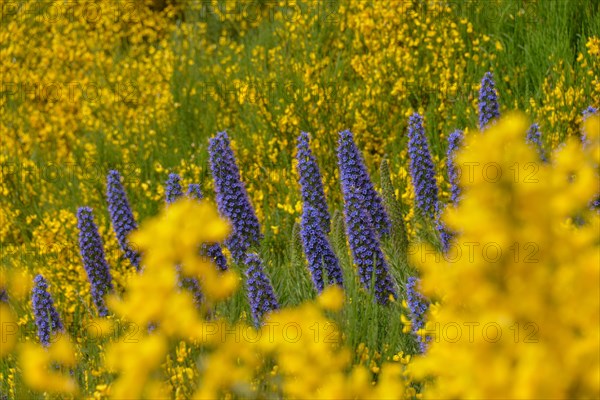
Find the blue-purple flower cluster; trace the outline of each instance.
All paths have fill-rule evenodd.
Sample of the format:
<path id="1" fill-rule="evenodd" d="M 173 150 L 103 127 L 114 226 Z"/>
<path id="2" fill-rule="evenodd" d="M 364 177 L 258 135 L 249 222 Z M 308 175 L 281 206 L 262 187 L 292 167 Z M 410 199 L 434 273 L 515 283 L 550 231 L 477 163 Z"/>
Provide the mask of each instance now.
<path id="1" fill-rule="evenodd" d="M 425 328 L 425 314 L 429 307 L 429 303 L 425 297 L 418 291 L 419 280 L 415 277 L 409 277 L 406 284 L 406 292 L 408 308 L 409 308 L 412 329 L 415 334 L 421 329 Z M 427 343 L 431 341 L 431 336 L 424 336 L 417 335 L 421 352 L 425 352 L 427 347 Z"/>
<path id="2" fill-rule="evenodd" d="M 193 183 L 188 185 L 188 189 L 186 194 L 188 198 L 198 200 L 202 200 L 203 196 L 200 185 L 198 184 L 193 184 Z"/>
<path id="3" fill-rule="evenodd" d="M 270 281 L 263 269 L 262 262 L 256 253 L 249 253 L 246 258 L 245 263 L 247 267 L 246 271 L 247 281 L 247 293 L 253 319 L 256 326 L 260 326 L 265 315 L 270 312 L 279 308 L 279 304 Z"/>
<path id="4" fill-rule="evenodd" d="M 433 219 L 437 211 L 438 203 L 438 190 L 436 182 L 434 166 L 429 149 L 423 125 L 423 118 L 418 113 L 414 113 L 409 117 L 408 134 L 408 152 L 410 160 L 409 166 L 412 180 L 415 191 L 415 204 L 417 208 L 423 216 Z"/>
<path id="5" fill-rule="evenodd" d="M 548 161 L 542 143 L 541 136 L 541 132 L 538 123 L 533 123 L 528 130 L 526 134 L 526 143 L 534 147 L 538 153 L 541 161 L 546 162 Z"/>
<path id="6" fill-rule="evenodd" d="M 377 236 L 374 230 L 370 220 L 361 203 L 361 195 L 357 190 L 349 192 L 345 199 L 345 210 L 344 210 L 347 234 L 354 261 L 358 269 L 359 278 L 364 287 L 368 290 L 374 289 L 375 298 L 379 303 L 384 305 L 390 303 L 390 297 L 397 298 L 396 290 Z"/>
<path id="7" fill-rule="evenodd" d="M 297 141 L 297 169 L 299 177 L 299 182 L 301 186 L 301 193 L 304 205 L 310 205 L 314 211 L 322 231 L 326 234 L 330 232 L 330 217 L 323 187 L 321 174 L 315 158 L 313 155 L 309 146 L 309 135 L 302 131 Z"/>
<path id="8" fill-rule="evenodd" d="M 179 278 L 178 285 L 180 288 L 184 288 L 190 291 L 193 297 L 196 306 L 200 306 L 202 303 L 204 298 L 199 281 L 196 277 L 186 276 L 182 275 L 181 266 L 177 264 L 176 268 Z"/>
<path id="9" fill-rule="evenodd" d="M 363 159 L 354 141 L 352 133 L 347 130 L 339 133 L 338 152 L 338 157 L 340 172 L 341 185 L 344 198 L 347 203 L 349 197 L 355 196 L 356 204 L 365 214 L 370 224 L 380 236 L 384 235 L 390 232 L 391 224 L 390 220 L 385 209 L 381 198 L 375 189 L 369 175 Z"/>
<path id="10" fill-rule="evenodd" d="M 438 232 L 442 249 L 445 254 L 449 251 L 450 245 L 454 235 L 448 228 L 441 220 L 440 217 L 441 213 L 438 213 L 435 218 L 435 227 Z"/>
<path id="11" fill-rule="evenodd" d="M 223 253 L 221 245 L 218 243 L 214 243 L 210 244 L 204 244 L 202 251 L 214 262 L 216 266 L 220 271 L 224 271 L 228 270 L 227 259 Z"/>
<path id="12" fill-rule="evenodd" d="M 457 151 L 461 146 L 463 142 L 463 132 L 460 130 L 455 130 L 448 136 L 448 143 L 446 163 L 448 173 L 448 177 L 451 187 L 450 191 L 451 193 L 451 199 L 452 204 L 456 205 L 460 197 L 461 190 L 460 187 L 460 171 L 456 164 L 456 155 Z"/>
<path id="13" fill-rule="evenodd" d="M 58 313 L 54 306 L 53 299 L 47 290 L 48 286 L 46 281 L 42 275 L 37 275 L 34 279 L 34 286 L 32 292 L 32 306 L 39 340 L 42 345 L 47 346 L 50 344 L 50 339 L 51 335 L 65 330 L 61 321 Z"/>
<path id="14" fill-rule="evenodd" d="M 583 121 L 585 121 L 590 117 L 597 114 L 599 110 L 592 106 L 588 106 L 582 113 L 583 119 Z M 586 144 L 587 140 L 585 132 L 583 130 L 581 140 L 584 145 Z"/>
<path id="15" fill-rule="evenodd" d="M 175 173 L 170 173 L 165 185 L 165 198 L 167 205 L 171 204 L 183 195 L 183 192 L 181 184 L 181 179 L 179 175 Z"/>
<path id="16" fill-rule="evenodd" d="M 482 80 L 479 92 L 479 127 L 481 131 L 500 116 L 498 99 L 495 87 L 495 83 L 491 72 L 486 72 Z"/>
<path id="17" fill-rule="evenodd" d="M 582 113 L 584 121 L 591 116 L 597 114 L 599 110 L 592 106 L 588 106 Z"/>
<path id="18" fill-rule="evenodd" d="M 304 250 L 308 263 L 308 267 L 315 287 L 319 293 L 324 289 L 325 283 L 324 271 L 326 273 L 329 285 L 336 284 L 343 287 L 343 275 L 337 258 L 328 240 L 319 223 L 320 215 L 310 204 L 304 202 L 301 226 L 301 236 Z"/>
<path id="19" fill-rule="evenodd" d="M 113 290 L 113 284 L 109 266 L 106 260 L 102 241 L 93 217 L 92 209 L 88 207 L 80 207 L 77 212 L 79 235 L 79 245 L 84 267 L 87 273 L 91 286 L 91 292 L 92 298 L 100 316 L 104 316 L 108 315 L 108 311 L 106 307 L 104 299 L 105 295 Z"/>
<path id="20" fill-rule="evenodd" d="M 113 228 L 121 248 L 134 267 L 139 271 L 140 258 L 140 254 L 131 247 L 128 237 L 131 232 L 137 229 L 137 224 L 135 220 L 124 189 L 121 183 L 121 178 L 119 172 L 115 170 L 111 170 L 108 174 L 107 179 L 107 197 L 108 209 L 112 223 Z"/>
<path id="21" fill-rule="evenodd" d="M 209 140 L 209 148 L 210 164 L 215 186 L 216 200 L 220 214 L 231 222 L 233 229 L 232 233 L 225 243 L 228 247 L 235 261 L 239 263 L 244 261 L 247 250 L 253 245 L 257 245 L 262 237 L 258 220 L 249 199 L 244 185 L 240 177 L 240 173 L 226 132 L 221 132 Z"/>

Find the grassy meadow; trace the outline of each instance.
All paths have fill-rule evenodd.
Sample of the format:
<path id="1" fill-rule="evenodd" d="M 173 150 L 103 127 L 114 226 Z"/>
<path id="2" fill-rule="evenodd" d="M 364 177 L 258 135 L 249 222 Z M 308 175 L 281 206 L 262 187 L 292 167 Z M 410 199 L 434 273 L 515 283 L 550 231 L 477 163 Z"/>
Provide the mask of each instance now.
<path id="1" fill-rule="evenodd" d="M 598 213 L 588 206 L 598 193 L 599 117 L 582 113 L 589 107 L 600 108 L 600 2 L 594 0 L 386 1 L 166 0 L 62 1 L 0 0 L 2 16 L 0 35 L 0 165 L 1 322 L 0 399 L 65 398 L 594 398 L 600 395 Z M 391 233 L 374 235 L 396 291 L 385 305 L 362 280 L 353 234 L 370 237 L 373 226 L 350 228 L 352 196 L 344 191 L 338 145 L 343 130 L 350 130 L 373 185 L 391 220 Z M 209 139 L 226 130 L 245 190 L 264 237 L 249 237 L 247 252 L 257 254 L 280 307 L 254 323 L 247 263 L 234 260 L 227 240 L 239 227 L 224 215 L 213 163 L 225 155 L 209 153 Z M 323 234 L 342 270 L 344 285 L 316 289 L 305 242 L 302 231 L 305 206 L 300 183 L 297 137 L 306 131 L 320 172 L 331 223 Z M 105 295 L 109 315 L 100 316 L 82 255 L 78 208 L 90 206 L 113 283 Z M 107 174 L 117 169 L 138 229 L 129 237 L 132 248 L 142 256 L 140 273 L 121 249 L 107 205 Z M 421 210 L 409 134 L 415 112 L 422 116 L 439 212 L 433 219 Z M 53 334 L 50 346 L 40 345 L 39 322 L 32 300 L 36 275 L 42 275 L 64 328 Z M 461 202 L 453 202 L 448 137 L 457 129 L 465 132 L 455 165 L 476 165 L 474 181 L 460 177 Z M 482 77 L 489 71 L 493 75 L 500 117 L 480 130 Z M 166 203 L 168 174 L 179 174 L 184 194 L 189 184 L 199 184 L 205 200 Z M 199 248 L 202 243 L 221 243 L 228 270 L 218 273 Z M 185 274 L 199 280 L 204 299 L 198 305 L 181 282 Z M 422 329 L 415 329 L 414 295 L 427 306 Z M 445 231 L 464 252 L 450 259 L 441 236 Z M 526 131 L 536 122 L 541 133 L 538 150 L 526 143 Z M 497 166 L 498 179 L 480 178 L 479 166 Z M 406 289 L 410 277 L 420 278 L 419 294 Z M 498 257 L 479 251 L 493 242 Z M 365 279 L 380 280 L 379 269 Z M 465 249 L 476 249 L 472 260 Z"/>

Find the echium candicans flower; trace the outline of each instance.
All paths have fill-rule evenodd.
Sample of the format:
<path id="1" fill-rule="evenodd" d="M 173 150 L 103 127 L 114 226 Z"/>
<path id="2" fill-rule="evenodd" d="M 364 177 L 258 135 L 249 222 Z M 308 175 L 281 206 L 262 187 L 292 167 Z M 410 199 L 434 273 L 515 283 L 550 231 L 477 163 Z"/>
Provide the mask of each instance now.
<path id="1" fill-rule="evenodd" d="M 169 174 L 169 175 L 165 185 L 165 198 L 167 205 L 171 204 L 183 195 L 181 183 L 181 179 L 179 175 L 174 173 Z"/>
<path id="2" fill-rule="evenodd" d="M 599 110 L 592 106 L 588 106 L 582 113 L 583 117 L 583 121 L 585 121 L 590 117 L 597 114 Z M 585 133 L 583 130 L 581 139 L 585 146 L 586 142 L 587 144 L 587 139 Z"/>
<path id="3" fill-rule="evenodd" d="M 381 197 L 376 191 L 371 180 L 361 155 L 354 141 L 352 133 L 347 130 L 339 133 L 338 152 L 338 159 L 340 171 L 340 176 L 343 195 L 345 200 L 350 197 L 352 192 L 356 192 L 358 204 L 365 213 L 371 224 L 380 237 L 390 232 L 391 223 L 383 204 Z"/>
<path id="4" fill-rule="evenodd" d="M 437 210 L 438 202 L 438 190 L 436 182 L 434 166 L 429 149 L 423 125 L 423 119 L 418 113 L 414 113 L 409 117 L 408 134 L 408 153 L 410 160 L 409 167 L 413 185 L 414 185 L 416 206 L 423 216 L 433 219 Z"/>
<path id="5" fill-rule="evenodd" d="M 202 245 L 201 252 L 211 259 L 215 264 L 219 270 L 224 271 L 228 269 L 227 264 L 227 260 L 222 251 L 221 245 L 218 243 L 206 243 Z M 188 187 L 187 196 L 192 199 L 200 200 L 204 198 L 199 184 L 189 184 Z"/>
<path id="6" fill-rule="evenodd" d="M 140 254 L 131 247 L 128 237 L 131 232 L 137 229 L 137 224 L 135 220 L 124 189 L 121 183 L 121 178 L 119 172 L 115 170 L 111 170 L 108 174 L 107 179 L 107 197 L 108 209 L 111 219 L 113 228 L 121 248 L 134 267 L 139 270 Z"/>
<path id="7" fill-rule="evenodd" d="M 189 184 L 188 187 L 187 194 L 186 194 L 188 198 L 193 199 L 200 200 L 204 197 L 203 196 L 200 185 L 198 184 Z"/>
<path id="8" fill-rule="evenodd" d="M 254 253 L 249 253 L 246 258 L 245 263 L 247 267 L 246 271 L 247 281 L 247 293 L 253 319 L 256 326 L 259 326 L 262 322 L 264 315 L 279 308 L 279 304 L 276 298 L 273 288 L 269 279 L 263 269 L 262 263 L 258 255 Z"/>
<path id="9" fill-rule="evenodd" d="M 345 198 L 345 210 L 344 210 L 347 233 L 352 254 L 354 261 L 358 268 L 359 279 L 365 288 L 369 291 L 373 286 L 375 298 L 380 304 L 388 304 L 390 297 L 397 298 L 396 290 L 388 268 L 387 262 L 381 249 L 379 241 L 369 218 L 361 203 L 361 195 L 356 189 L 351 191 Z"/>
<path id="10" fill-rule="evenodd" d="M 316 209 L 307 203 L 304 203 L 301 225 L 301 235 L 304 251 L 308 262 L 308 266 L 315 287 L 319 293 L 324 289 L 325 281 L 324 273 L 326 273 L 329 284 L 336 284 L 343 287 L 343 277 L 339 262 L 328 240 L 319 223 L 320 216 Z"/>
<path id="11" fill-rule="evenodd" d="M 92 209 L 88 207 L 80 207 L 77 213 L 79 236 L 79 245 L 84 267 L 91 285 L 91 292 L 92 298 L 100 316 L 104 316 L 108 315 L 108 311 L 106 307 L 104 299 L 105 295 L 113 290 L 113 284 L 109 266 L 106 260 L 102 241 L 93 217 Z"/>
<path id="12" fill-rule="evenodd" d="M 177 264 L 176 268 L 179 278 L 178 286 L 188 289 L 191 293 L 194 299 L 194 303 L 198 306 L 203 302 L 204 297 L 201 288 L 200 284 L 197 278 L 189 276 L 183 276 L 181 272 L 181 266 Z"/>
<path id="13" fill-rule="evenodd" d="M 407 302 L 410 313 L 411 324 L 412 330 L 417 336 L 421 353 L 425 351 L 427 347 L 427 343 L 431 341 L 431 336 L 422 336 L 416 333 L 425 327 L 425 315 L 429 307 L 429 303 L 425 297 L 418 291 L 419 280 L 415 277 L 409 277 L 406 284 L 406 290 Z"/>
<path id="14" fill-rule="evenodd" d="M 463 132 L 460 130 L 455 130 L 448 136 L 448 143 L 446 163 L 448 173 L 448 177 L 451 187 L 450 191 L 451 193 L 451 202 L 455 205 L 457 204 L 460 196 L 460 187 L 459 183 L 460 177 L 460 171 L 456 163 L 456 154 L 463 141 Z"/>
<path id="15" fill-rule="evenodd" d="M 46 281 L 42 275 L 37 275 L 34 279 L 34 287 L 32 291 L 32 306 L 38 333 L 37 332 L 41 345 L 48 346 L 50 342 L 50 335 L 64 330 L 64 328 L 57 310 L 55 309 L 53 300 L 50 294 L 47 290 L 48 286 Z"/>
<path id="16" fill-rule="evenodd" d="M 582 113 L 583 115 L 583 119 L 585 120 L 591 116 L 597 114 L 599 110 L 592 106 L 588 106 Z"/>
<path id="17" fill-rule="evenodd" d="M 499 105 L 492 73 L 487 71 L 481 82 L 481 87 L 479 91 L 479 128 L 482 132 L 486 127 L 500 116 L 499 109 Z"/>
<path id="18" fill-rule="evenodd" d="M 450 231 L 445 224 L 441 221 L 440 216 L 441 213 L 437 213 L 435 219 L 435 227 L 438 232 L 442 249 L 445 254 L 449 251 L 451 241 L 454 236 L 453 232 Z"/>
<path id="19" fill-rule="evenodd" d="M 327 234 L 330 230 L 330 217 L 323 187 L 321 174 L 316 160 L 311 151 L 309 144 L 309 137 L 306 132 L 302 132 L 297 140 L 297 168 L 301 190 L 302 199 L 304 204 L 309 204 L 313 209 L 323 232 Z"/>
<path id="20" fill-rule="evenodd" d="M 221 271 L 226 271 L 228 268 L 227 263 L 227 259 L 223 253 L 221 245 L 218 243 L 213 243 L 211 244 L 207 244 L 203 245 L 203 250 L 208 257 L 214 262 L 217 268 Z"/>
<path id="21" fill-rule="evenodd" d="M 538 153 L 541 161 L 546 162 L 548 161 L 542 145 L 541 134 L 539 126 L 537 123 L 533 123 L 528 130 L 526 134 L 526 143 L 534 147 Z"/>
<path id="22" fill-rule="evenodd" d="M 258 220 L 249 199 L 244 185 L 241 180 L 239 170 L 236 163 L 234 154 L 230 147 L 229 138 L 225 132 L 219 132 L 216 137 L 210 139 L 208 148 L 210 160 L 210 165 L 214 181 L 218 209 L 220 214 L 231 222 L 234 231 L 225 241 L 235 261 L 239 263 L 244 261 L 246 252 L 252 245 L 256 245 L 262 237 Z"/>

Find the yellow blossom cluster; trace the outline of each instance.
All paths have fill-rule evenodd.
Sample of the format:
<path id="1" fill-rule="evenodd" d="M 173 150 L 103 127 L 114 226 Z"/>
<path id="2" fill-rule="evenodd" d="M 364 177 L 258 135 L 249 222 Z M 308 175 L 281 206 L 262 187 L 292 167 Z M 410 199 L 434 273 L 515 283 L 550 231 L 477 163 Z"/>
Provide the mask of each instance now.
<path id="1" fill-rule="evenodd" d="M 600 135 L 600 117 L 590 118 L 586 128 L 590 143 L 584 147 L 575 137 L 553 153 L 554 162 L 550 165 L 539 162 L 535 151 L 519 140 L 528 127 L 523 116 L 509 116 L 485 132 L 471 135 L 457 160 L 459 166 L 475 166 L 471 174 L 463 173 L 464 200 L 455 208 L 449 208 L 444 218 L 449 227 L 459 233 L 448 254 L 414 257 L 423 270 L 422 287 L 426 294 L 441 303 L 430 311 L 425 331 L 433 338 L 427 353 L 414 361 L 411 370 L 416 378 L 436 377 L 424 392 L 424 397 L 445 398 L 571 398 L 594 397 L 600 389 L 598 345 L 600 337 L 600 316 L 599 289 L 600 269 L 598 231 L 600 224 L 599 214 L 589 209 L 590 200 L 597 194 Z M 486 173 L 491 165 L 495 172 Z"/>

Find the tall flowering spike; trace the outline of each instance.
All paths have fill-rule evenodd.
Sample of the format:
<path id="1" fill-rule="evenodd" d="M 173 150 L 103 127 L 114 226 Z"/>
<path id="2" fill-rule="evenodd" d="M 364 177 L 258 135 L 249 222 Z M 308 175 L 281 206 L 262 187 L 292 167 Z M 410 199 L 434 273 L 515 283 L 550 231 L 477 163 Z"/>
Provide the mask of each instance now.
<path id="1" fill-rule="evenodd" d="M 34 287 L 32 291 L 32 306 L 36 324 L 38 331 L 38 337 L 42 345 L 49 346 L 51 334 L 64 330 L 64 328 L 57 310 L 55 309 L 53 300 L 47 289 L 48 285 L 42 275 L 37 275 L 34 279 Z"/>
<path id="2" fill-rule="evenodd" d="M 324 273 L 326 272 L 329 284 L 336 284 L 343 287 L 343 275 L 337 258 L 329 242 L 320 225 L 320 213 L 309 204 L 305 202 L 301 224 L 301 235 L 304 251 L 308 262 L 308 266 L 315 287 L 319 293 L 324 289 L 325 281 Z"/>
<path id="3" fill-rule="evenodd" d="M 372 226 L 367 214 L 361 206 L 361 194 L 357 191 L 352 191 L 349 195 L 345 202 L 345 217 L 347 233 L 354 261 L 358 268 L 358 272 L 360 280 L 364 287 L 369 290 L 374 286 L 375 298 L 380 304 L 386 304 L 390 301 L 390 297 L 397 298 L 396 290 L 377 236 Z"/>
<path id="4" fill-rule="evenodd" d="M 224 271 L 228 270 L 227 259 L 223 253 L 221 245 L 218 243 L 214 243 L 212 244 L 206 244 L 205 247 L 206 255 L 214 262 L 216 266 L 220 271 Z"/>
<path id="5" fill-rule="evenodd" d="M 526 143 L 534 147 L 538 153 L 541 161 L 546 162 L 548 161 L 542 144 L 541 135 L 539 124 L 535 123 L 531 125 L 526 134 Z"/>
<path id="6" fill-rule="evenodd" d="M 419 281 L 416 277 L 409 277 L 406 284 L 406 290 L 407 302 L 410 313 L 411 324 L 413 332 L 417 335 L 421 352 L 425 351 L 427 347 L 427 343 L 432 340 L 430 336 L 422 336 L 416 333 L 425 327 L 425 314 L 429 307 L 429 303 L 425 297 L 418 291 Z"/>
<path id="7" fill-rule="evenodd" d="M 189 184 L 188 187 L 187 194 L 186 194 L 188 198 L 193 199 L 200 200 L 204 197 L 203 196 L 200 185 L 198 184 Z"/>
<path id="8" fill-rule="evenodd" d="M 481 87 L 479 91 L 479 127 L 483 132 L 484 128 L 500 116 L 498 99 L 492 73 L 488 71 L 484 76 L 481 83 Z"/>
<path id="9" fill-rule="evenodd" d="M 448 143 L 446 163 L 448 173 L 448 177 L 451 187 L 451 202 L 455 205 L 457 204 L 460 196 L 460 188 L 459 184 L 460 176 L 459 168 L 457 167 L 455 159 L 457 150 L 462 146 L 464 135 L 461 130 L 455 130 L 448 136 Z"/>
<path id="10" fill-rule="evenodd" d="M 416 205 L 423 216 L 433 219 L 437 210 L 438 196 L 438 190 L 436 182 L 434 165 L 432 160 L 423 126 L 423 119 L 418 113 L 414 113 L 409 117 L 408 134 L 409 139 L 408 146 L 408 152 L 410 159 L 409 165 L 413 186 L 414 184 Z"/>
<path id="11" fill-rule="evenodd" d="M 105 316 L 109 314 L 105 304 L 104 296 L 113 290 L 112 278 L 108 264 L 106 260 L 102 241 L 93 217 L 92 209 L 88 207 L 80 207 L 77 212 L 79 235 L 79 245 L 84 267 L 87 273 L 91 286 L 91 292 L 92 298 L 100 316 Z"/>
<path id="12" fill-rule="evenodd" d="M 352 133 L 347 130 L 339 133 L 338 152 L 338 157 L 342 190 L 345 201 L 356 190 L 361 209 L 365 211 L 368 218 L 378 234 L 381 236 L 389 233 L 391 224 L 381 198 L 374 188 L 362 157 L 354 142 Z"/>
<path id="13" fill-rule="evenodd" d="M 438 232 L 439 237 L 441 246 L 444 253 L 448 253 L 452 239 L 454 236 L 453 232 L 450 231 L 440 219 L 440 213 L 437 213 L 435 220 L 435 227 Z"/>
<path id="14" fill-rule="evenodd" d="M 279 308 L 279 304 L 276 298 L 273 288 L 269 279 L 263 269 L 262 262 L 256 253 L 251 253 L 247 255 L 245 262 L 247 267 L 246 273 L 247 277 L 247 285 L 248 297 L 254 322 L 256 326 L 260 325 L 263 319 L 264 315 Z"/>
<path id="15" fill-rule="evenodd" d="M 249 199 L 244 185 L 241 180 L 239 170 L 236 163 L 234 154 L 230 147 L 229 140 L 225 132 L 221 132 L 214 138 L 209 139 L 209 147 L 210 165 L 214 180 L 217 204 L 220 214 L 231 222 L 233 229 L 232 233 L 225 243 L 229 248 L 234 259 L 238 263 L 245 261 L 245 255 L 250 246 L 258 244 L 262 237 L 258 220 Z"/>
<path id="16" fill-rule="evenodd" d="M 140 254 L 131 247 L 128 237 L 131 232 L 137 229 L 137 224 L 135 220 L 124 189 L 121 183 L 121 178 L 119 172 L 115 170 L 111 170 L 108 174 L 107 179 L 107 195 L 108 209 L 112 223 L 113 229 L 117 237 L 119 245 L 133 266 L 139 270 Z"/>
<path id="17" fill-rule="evenodd" d="M 183 192 L 181 184 L 181 179 L 179 175 L 174 173 L 170 173 L 168 177 L 165 187 L 165 198 L 167 205 L 171 204 L 179 198 L 183 196 Z"/>
<path id="18" fill-rule="evenodd" d="M 319 225 L 326 234 L 330 232 L 330 217 L 323 187 L 321 174 L 316 160 L 311 151 L 309 144 L 309 137 L 306 132 L 302 132 L 297 140 L 297 153 L 296 158 L 298 162 L 297 167 L 302 197 L 304 205 L 308 204 L 315 210 Z"/>

